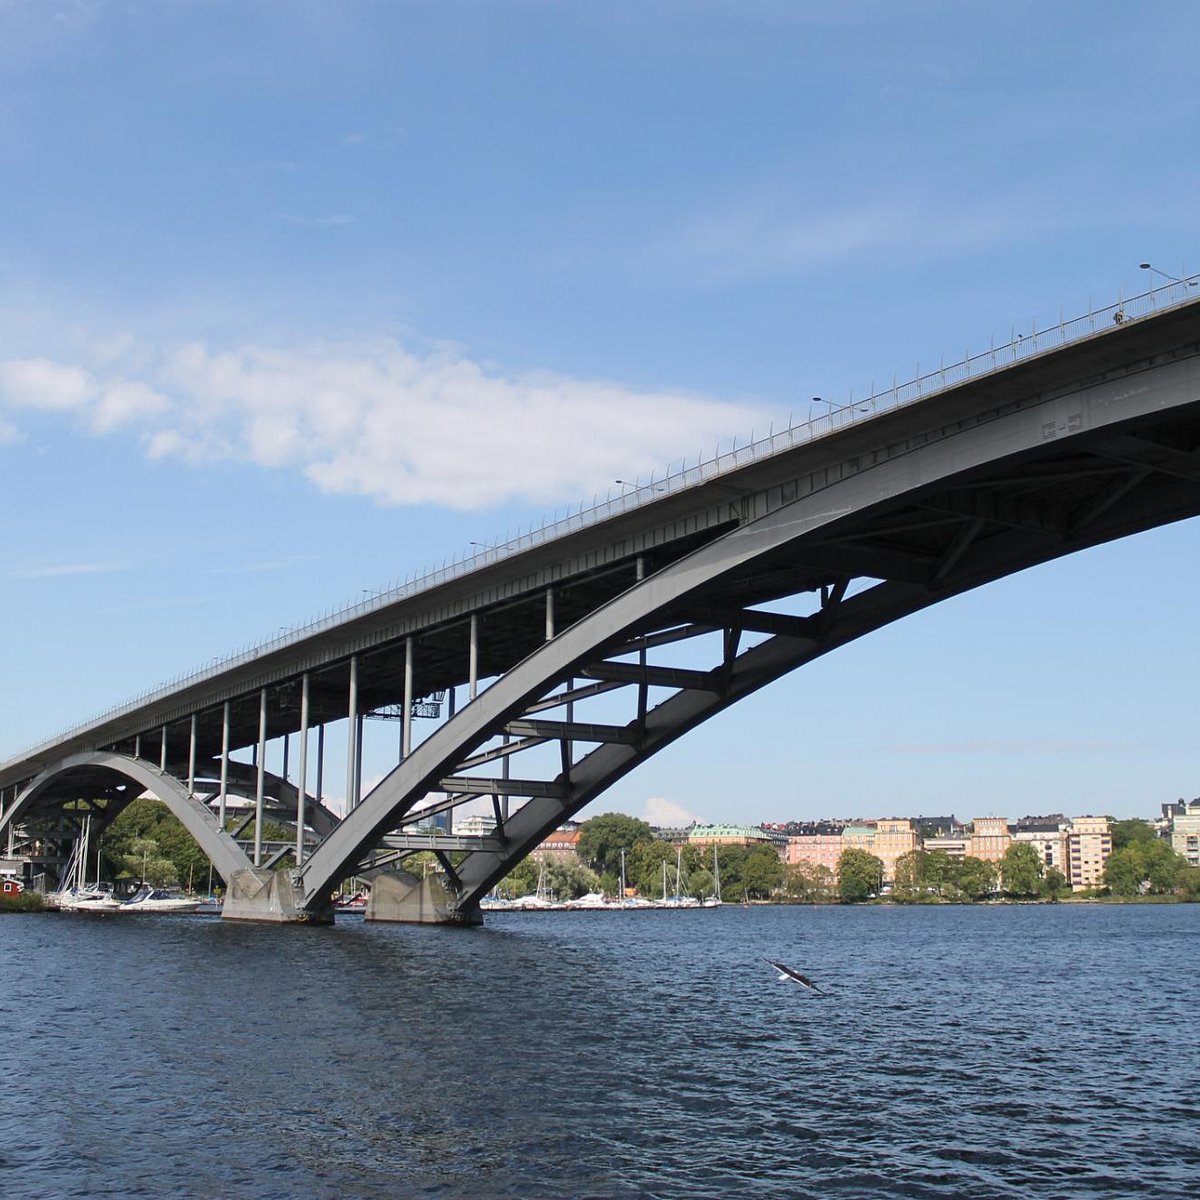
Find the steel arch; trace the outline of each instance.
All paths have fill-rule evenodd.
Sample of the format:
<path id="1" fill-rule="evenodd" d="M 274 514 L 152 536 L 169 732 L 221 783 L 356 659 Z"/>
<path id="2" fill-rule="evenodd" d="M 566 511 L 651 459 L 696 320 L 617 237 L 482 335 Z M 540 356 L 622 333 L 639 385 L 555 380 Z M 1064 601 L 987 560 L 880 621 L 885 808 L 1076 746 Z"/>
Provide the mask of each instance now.
<path id="1" fill-rule="evenodd" d="M 615 597 L 528 655 L 422 743 L 387 776 L 315 851 L 297 877 L 305 905 L 314 904 L 428 792 L 437 790 L 462 760 L 567 680 L 623 666 L 627 683 L 636 677 L 636 664 L 604 663 L 633 637 L 653 630 L 716 583 L 784 549 L 801 545 L 856 519 L 972 477 L 975 473 L 1089 444 L 1172 410 L 1186 410 L 1200 399 L 1196 359 L 1184 359 L 1154 368 L 1132 384 L 1128 377 L 1032 400 L 896 457 L 870 463 L 735 528 Z M 985 560 L 972 564 L 967 552 L 982 518 L 953 514 L 964 525 L 926 580 L 882 582 L 842 616 L 851 619 L 838 631 L 832 618 L 807 647 L 783 633 L 706 673 L 677 672 L 679 692 L 643 718 L 639 741 L 605 744 L 535 791 L 511 793 L 532 798 L 509 822 L 509 851 L 471 855 L 450 874 L 459 905 L 467 910 L 504 868 L 524 855 L 555 822 L 575 811 L 642 760 L 718 711 L 804 662 L 903 615 L 1002 576 L 1097 543 L 1198 513 L 1200 501 L 1193 488 L 1182 501 L 1124 517 L 1120 501 L 1142 478 L 1135 466 L 1131 475 L 1062 529 L 1031 527 L 997 537 Z"/>
<path id="2" fill-rule="evenodd" d="M 178 780 L 142 759 L 111 752 L 79 753 L 63 760 L 37 775 L 5 811 L 0 822 L 0 834 L 24 821 L 47 792 L 67 781 L 72 774 L 84 769 L 107 771 L 131 781 L 163 803 L 179 820 L 209 858 L 218 874 L 228 882 L 237 872 L 253 868 L 241 847 L 220 826 L 211 811 Z"/>

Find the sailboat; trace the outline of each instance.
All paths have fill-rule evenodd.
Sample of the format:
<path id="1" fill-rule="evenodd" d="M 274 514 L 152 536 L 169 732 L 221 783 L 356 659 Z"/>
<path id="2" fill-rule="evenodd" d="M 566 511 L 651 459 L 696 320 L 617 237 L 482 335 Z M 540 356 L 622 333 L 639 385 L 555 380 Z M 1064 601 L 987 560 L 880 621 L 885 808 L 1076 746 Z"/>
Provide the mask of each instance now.
<path id="1" fill-rule="evenodd" d="M 62 876 L 60 890 L 44 897 L 47 908 L 78 912 L 103 912 L 120 910 L 121 905 L 113 893 L 112 884 L 102 884 L 98 878 L 94 884 L 89 884 L 86 879 L 90 836 L 91 814 L 85 816 L 79 836 L 76 840 Z M 97 862 L 97 875 L 100 868 Z"/>
<path id="2" fill-rule="evenodd" d="M 720 882 L 718 853 L 717 846 L 713 844 L 713 860 L 714 894 L 704 898 L 701 905 L 707 908 L 718 907 L 722 905 Z"/>

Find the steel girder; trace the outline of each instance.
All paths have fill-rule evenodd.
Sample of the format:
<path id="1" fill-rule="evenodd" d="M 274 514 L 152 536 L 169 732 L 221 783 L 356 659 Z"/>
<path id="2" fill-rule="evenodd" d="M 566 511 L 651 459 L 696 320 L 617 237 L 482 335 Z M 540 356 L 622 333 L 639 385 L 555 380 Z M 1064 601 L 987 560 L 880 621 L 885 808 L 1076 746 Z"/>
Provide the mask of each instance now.
<path id="1" fill-rule="evenodd" d="M 1195 359 L 1184 357 L 1088 387 L 1036 398 L 891 458 L 864 461 L 803 496 L 743 510 L 761 512 L 579 618 L 512 667 L 407 756 L 321 844 L 294 878 L 305 904 L 314 906 L 431 792 L 493 797 L 503 850 L 476 850 L 457 862 L 441 857 L 460 912 L 466 917 L 482 895 L 553 828 L 646 758 L 734 702 L 819 655 L 909 613 L 1022 568 L 1137 531 L 1200 513 L 1200 378 Z M 663 641 L 720 631 L 723 649 L 708 671 L 651 664 L 645 651 Z M 637 706 L 628 723 L 573 721 L 570 707 L 601 691 L 631 689 Z M 556 742 L 560 748 L 558 768 L 530 778 L 480 776 L 477 768 Z M 822 601 L 811 617 L 765 612 L 752 606 L 818 587 Z M 564 707 L 568 717 L 559 723 L 531 718 Z M 649 689 L 671 689 L 673 694 L 651 708 Z M 515 813 L 505 816 L 508 796 L 528 799 Z M 767 640 L 740 648 L 748 630 Z M 597 745 L 576 761 L 577 742 Z"/>

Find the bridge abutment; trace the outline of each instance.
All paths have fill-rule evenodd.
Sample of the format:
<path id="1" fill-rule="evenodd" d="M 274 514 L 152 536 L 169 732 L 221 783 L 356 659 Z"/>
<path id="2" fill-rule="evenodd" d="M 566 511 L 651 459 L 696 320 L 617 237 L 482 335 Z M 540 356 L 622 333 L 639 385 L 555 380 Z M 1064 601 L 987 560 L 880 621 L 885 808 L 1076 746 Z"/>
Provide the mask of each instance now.
<path id="1" fill-rule="evenodd" d="M 422 878 L 405 872 L 381 872 L 373 881 L 365 915 L 365 920 L 376 921 L 434 924 L 482 925 L 482 914 L 477 905 L 463 912 L 455 906 L 453 899 L 435 876 L 429 875 Z"/>
<path id="2" fill-rule="evenodd" d="M 302 907 L 301 899 L 287 872 L 251 868 L 235 872 L 229 880 L 222 912 L 223 919 L 275 923 L 309 923 L 328 924 L 333 922 L 333 905 L 327 905 L 317 912 Z"/>

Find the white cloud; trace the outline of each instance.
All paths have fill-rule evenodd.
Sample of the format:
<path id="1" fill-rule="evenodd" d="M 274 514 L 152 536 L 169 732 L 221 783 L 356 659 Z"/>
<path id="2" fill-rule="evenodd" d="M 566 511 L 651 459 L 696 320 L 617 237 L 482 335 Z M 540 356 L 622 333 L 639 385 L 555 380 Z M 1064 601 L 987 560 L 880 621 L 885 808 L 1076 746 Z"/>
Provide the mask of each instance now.
<path id="1" fill-rule="evenodd" d="M 514 374 L 484 367 L 454 349 L 418 354 L 393 341 L 367 345 L 287 349 L 251 346 L 219 351 L 195 342 L 161 352 L 110 338 L 86 367 L 33 359 L 0 361 L 0 410 L 28 407 L 75 412 L 83 428 L 96 435 L 135 430 L 148 459 L 196 462 L 230 461 L 299 472 L 324 492 L 364 496 L 386 505 L 431 504 L 473 510 L 518 500 L 547 506 L 606 493 L 616 478 L 649 477 L 686 448 L 709 446 L 767 422 L 765 415 L 746 406 L 676 391 L 630 388 L 613 382 L 542 373 Z"/>
<path id="2" fill-rule="evenodd" d="M 3 420 L 0 420 L 0 446 L 8 444 L 13 444 L 21 440 L 21 435 L 19 430 L 11 424 Z"/>
<path id="3" fill-rule="evenodd" d="M 59 364 L 43 358 L 11 359 L 0 363 L 0 399 L 13 407 L 55 411 L 67 411 L 80 408 L 87 402 L 92 391 L 92 382 L 88 372 L 76 366 Z"/>
<path id="4" fill-rule="evenodd" d="M 646 800 L 642 817 L 648 824 L 660 828 L 682 828 L 698 821 L 697 816 L 680 804 L 662 797 L 651 797 Z"/>
<path id="5" fill-rule="evenodd" d="M 74 563 L 52 564 L 39 567 L 18 568 L 8 571 L 8 577 L 14 579 L 35 579 L 115 573 L 127 569 L 125 564 L 116 562 L 96 562 L 94 563 Z"/>

